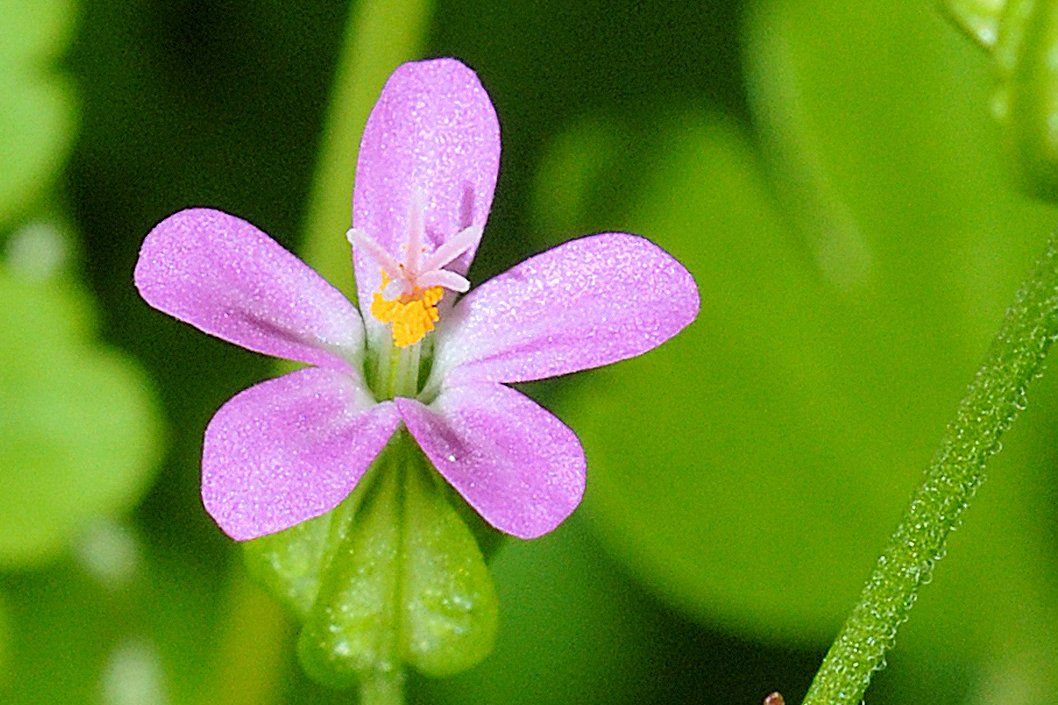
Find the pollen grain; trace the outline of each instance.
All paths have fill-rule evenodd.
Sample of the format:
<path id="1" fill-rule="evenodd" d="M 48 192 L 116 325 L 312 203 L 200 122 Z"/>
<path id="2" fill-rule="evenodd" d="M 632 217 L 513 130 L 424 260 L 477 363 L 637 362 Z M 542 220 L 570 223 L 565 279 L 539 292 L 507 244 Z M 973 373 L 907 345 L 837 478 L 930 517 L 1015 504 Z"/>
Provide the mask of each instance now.
<path id="1" fill-rule="evenodd" d="M 374 293 L 370 309 L 375 318 L 384 323 L 391 324 L 394 345 L 399 348 L 404 348 L 419 342 L 431 331 L 435 329 L 435 323 L 440 319 L 437 305 L 443 297 L 443 287 L 436 286 L 421 290 L 415 290 L 410 294 L 401 296 L 393 300 L 386 299 L 381 291 Z"/>

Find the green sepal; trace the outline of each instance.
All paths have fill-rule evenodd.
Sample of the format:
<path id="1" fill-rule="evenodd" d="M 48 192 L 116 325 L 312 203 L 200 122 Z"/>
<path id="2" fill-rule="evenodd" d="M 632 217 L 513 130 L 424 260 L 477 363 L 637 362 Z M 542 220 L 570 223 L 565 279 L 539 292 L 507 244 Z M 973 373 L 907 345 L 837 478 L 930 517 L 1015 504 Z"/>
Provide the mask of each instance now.
<path id="1" fill-rule="evenodd" d="M 334 512 L 302 523 L 285 531 L 260 538 L 246 543 L 244 554 L 248 572 L 256 579 L 278 600 L 290 609 L 301 620 L 306 620 L 319 592 L 321 569 L 328 536 Z"/>
<path id="2" fill-rule="evenodd" d="M 451 675 L 476 665 L 491 652 L 498 624 L 498 601 L 478 540 L 453 504 L 453 494 L 407 435 L 401 432 L 387 448 L 346 501 L 330 513 L 283 532 L 247 543 L 247 564 L 251 573 L 304 622 L 297 649 L 305 671 L 314 679 L 334 687 L 346 687 L 398 672 L 407 664 L 430 676 Z"/>
<path id="3" fill-rule="evenodd" d="M 444 498 L 449 506 L 469 531 L 486 563 L 490 562 L 506 541 L 507 536 L 484 521 L 481 517 L 450 485 L 443 481 L 433 468 L 423 459 L 428 474 L 438 480 L 435 488 Z"/>
<path id="4" fill-rule="evenodd" d="M 491 577 L 474 536 L 448 500 L 447 487 L 436 473 L 421 465 L 417 468 L 412 464 L 405 478 L 404 551 L 405 569 L 401 586 L 403 619 L 401 650 L 403 659 L 424 674 L 435 676 L 451 675 L 473 667 L 491 652 L 495 639 L 498 621 L 498 602 Z"/>

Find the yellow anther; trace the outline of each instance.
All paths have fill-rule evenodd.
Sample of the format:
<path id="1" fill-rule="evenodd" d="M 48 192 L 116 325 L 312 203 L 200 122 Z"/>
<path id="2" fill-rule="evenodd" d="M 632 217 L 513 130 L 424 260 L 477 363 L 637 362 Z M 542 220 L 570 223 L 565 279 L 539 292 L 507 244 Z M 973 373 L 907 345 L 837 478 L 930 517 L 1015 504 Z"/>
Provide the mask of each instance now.
<path id="1" fill-rule="evenodd" d="M 435 328 L 434 324 L 440 319 L 437 305 L 443 297 L 443 288 L 436 286 L 423 290 L 417 289 L 410 294 L 401 296 L 394 300 L 385 299 L 381 291 L 374 293 L 370 312 L 381 322 L 391 324 L 394 344 L 401 349 L 419 342 L 431 331 Z M 388 277 L 384 274 L 381 288 L 386 288 Z"/>

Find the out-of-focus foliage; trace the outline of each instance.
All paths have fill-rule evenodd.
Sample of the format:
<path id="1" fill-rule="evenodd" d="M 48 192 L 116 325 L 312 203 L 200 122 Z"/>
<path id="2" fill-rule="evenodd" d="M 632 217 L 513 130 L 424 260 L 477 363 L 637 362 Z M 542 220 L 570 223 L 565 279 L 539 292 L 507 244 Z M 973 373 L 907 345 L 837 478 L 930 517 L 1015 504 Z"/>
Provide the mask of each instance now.
<path id="1" fill-rule="evenodd" d="M 69 0 L 43 0 L 32 2 L 0 0 L 4 39 L 0 43 L 0 182 L 0 225 L 7 224 L 16 214 L 23 213 L 51 186 L 73 137 L 74 105 L 68 80 L 57 71 L 54 65 L 70 33 L 75 13 L 75 4 Z"/>
<path id="2" fill-rule="evenodd" d="M 995 44 L 999 33 L 999 29 L 1004 9 L 1008 4 L 1007 0 L 944 0 L 938 3 L 965 32 L 983 47 L 990 48 Z"/>
<path id="3" fill-rule="evenodd" d="M 9 632 L 8 619 L 4 602 L 0 599 L 0 687 L 7 681 L 7 674 L 8 646 Z"/>
<path id="4" fill-rule="evenodd" d="M 1017 197 L 989 109 L 990 59 L 958 34 L 927 1 L 791 0 L 747 3 L 727 0 L 646 5 L 630 0 L 439 0 L 424 54 L 458 56 L 478 71 L 497 105 L 505 136 L 498 197 L 471 278 L 476 282 L 549 245 L 592 230 L 639 230 L 688 262 L 704 291 L 701 319 L 683 336 L 644 358 L 547 386 L 532 386 L 577 432 L 589 453 L 587 504 L 568 525 L 541 541 L 507 546 L 492 564 L 501 606 L 497 649 L 476 669 L 448 681 L 411 680 L 414 703 L 756 702 L 774 687 L 796 702 L 920 474 L 1011 295 L 1052 225 L 1054 212 Z M 26 302 L 0 317 L 36 317 L 30 328 L 2 338 L 23 357 L 16 365 L 74 364 L 86 374 L 47 373 L 68 390 L 74 412 L 134 371 L 105 375 L 115 357 L 93 342 L 100 336 L 142 359 L 173 420 L 173 446 L 163 473 L 130 519 L 145 538 L 134 581 L 101 580 L 80 537 L 70 557 L 33 571 L 0 575 L 11 636 L 4 703 L 46 705 L 56 703 L 207 702 L 226 638 L 253 652 L 257 623 L 231 630 L 226 575 L 242 563 L 200 508 L 198 480 L 202 428 L 223 400 L 262 377 L 267 363 L 149 311 L 131 287 L 130 274 L 142 236 L 161 218 L 184 205 L 208 205 L 243 213 L 297 251 L 333 68 L 350 2 L 331 0 L 291 3 L 91 0 L 73 25 L 68 3 L 3 4 L 0 73 L 0 161 L 7 165 L 12 95 L 49 95 L 55 106 L 70 98 L 53 67 L 73 26 L 75 41 L 66 63 L 78 78 L 83 130 L 62 187 L 83 240 L 84 271 L 98 307 L 67 281 L 47 295 L 10 290 Z M 1047 659 L 1054 604 L 1055 382 L 1040 385 L 906 630 L 871 702 L 1002 702 Z M 51 143 L 51 163 L 0 200 L 0 230 L 33 215 L 54 184 L 73 121 L 56 142 L 47 99 L 38 99 L 32 134 L 16 144 Z M 348 703 L 355 695 L 317 687 L 300 672 L 291 643 L 277 703 Z M 114 480 L 106 513 L 129 506 L 147 478 L 134 472 Z M 48 271 L 49 248 L 16 248 L 23 271 Z M 57 511 L 37 516 L 72 537 L 71 516 Z M 75 478 L 58 495 L 102 499 Z M 27 333 L 64 340 L 46 352 Z M 98 460 L 104 441 L 93 440 L 85 454 Z"/>
<path id="5" fill-rule="evenodd" d="M 129 358 L 94 342 L 94 311 L 83 290 L 66 281 L 28 279 L 4 267 L 0 270 L 0 394 L 0 566 L 26 565 L 54 555 L 94 516 L 129 509 L 150 480 L 159 442 L 159 423 L 146 377 Z"/>
<path id="6" fill-rule="evenodd" d="M 656 687 L 648 653 L 621 648 L 624 643 L 655 628 L 648 616 L 637 610 L 632 596 L 626 592 L 598 556 L 591 556 L 592 545 L 585 539 L 583 524 L 576 523 L 538 542 L 509 546 L 501 551 L 492 567 L 501 590 L 502 628 L 496 649 L 480 669 L 456 678 L 430 684 L 429 692 L 438 694 L 442 703 L 500 703 L 543 705 L 640 702 Z M 539 586 L 533 576 L 560 573 L 555 581 Z"/>
<path id="7" fill-rule="evenodd" d="M 992 54 L 996 77 L 995 94 L 991 101 L 992 111 L 1004 128 L 1012 164 L 1022 181 L 1023 186 L 1045 200 L 1058 201 L 1058 144 L 1055 125 L 1058 120 L 1058 66 L 1054 59 L 1058 46 L 1058 4 L 1051 0 L 946 0 L 943 4 L 949 14 L 971 37 Z"/>
<path id="8" fill-rule="evenodd" d="M 214 631 L 217 614 L 217 588 L 192 566 L 174 560 L 171 552 L 145 546 L 128 527 L 102 520 L 90 526 L 77 541 L 71 553 L 44 572 L 39 571 L 4 577 L 0 583 L 9 598 L 13 637 L 10 650 L 9 675 L 0 693 L 4 705 L 53 705 L 59 703 L 89 703 L 101 705 L 131 705 L 138 703 L 185 705 L 198 702 L 204 675 L 212 660 L 206 655 L 220 642 Z"/>
<path id="9" fill-rule="evenodd" d="M 157 455 L 159 427 L 147 377 L 127 356 L 100 347 L 96 341 L 96 310 L 87 293 L 65 270 L 70 236 L 50 219 L 25 224 L 7 239 L 6 264 L 0 264 L 0 408 L 0 567 L 22 566 L 54 556 L 93 516 L 129 509 L 148 484 Z M 72 2 L 18 3 L 4 0 L 0 13 L 4 20 L 4 39 L 0 44 L 0 222 L 7 226 L 16 215 L 23 218 L 53 184 L 67 146 L 72 142 L 75 111 L 70 90 L 53 65 L 71 33 L 75 8 Z"/>
<path id="10" fill-rule="evenodd" d="M 158 427 L 146 377 L 127 357 L 96 347 L 94 308 L 84 289 L 59 274 L 67 246 L 54 226 L 46 222 L 23 227 L 8 242 L 8 266 L 0 269 L 0 297 L 5 303 L 0 312 L 0 486 L 0 565 L 22 565 L 55 555 L 89 518 L 107 511 L 128 509 L 146 486 L 156 454 Z M 5 41 L 0 43 L 1 80 L 12 81 L 0 94 L 7 105 L 0 112 L 0 153 L 4 167 L 0 172 L 0 224 L 23 213 L 50 187 L 73 135 L 74 107 L 68 87 L 52 66 L 70 34 L 75 9 L 71 2 L 4 3 Z"/>
<path id="11" fill-rule="evenodd" d="M 985 77 L 974 71 L 974 56 L 929 9 L 914 3 L 841 3 L 803 0 L 761 4 L 748 23 L 754 106 L 765 134 L 768 165 L 743 129 L 692 110 L 650 127 L 656 146 L 629 150 L 646 130 L 590 122 L 560 139 L 540 176 L 537 213 L 557 235 L 609 227 L 605 203 L 627 203 L 622 224 L 651 237 L 687 263 L 702 289 L 703 309 L 697 324 L 656 353 L 592 374 L 559 407 L 586 442 L 592 476 L 588 510 L 606 539 L 646 582 L 705 621 L 799 643 L 824 642 L 846 615 L 883 541 L 894 525 L 1010 297 L 1055 218 L 1052 210 L 1026 201 L 1005 178 L 994 129 L 981 105 Z M 1040 604 L 1055 602 L 1053 567 L 1032 558 L 1046 552 L 1054 516 L 1032 500 L 1055 453 L 1043 412 L 1036 412 L 995 465 L 998 480 L 988 486 L 901 642 L 922 653 L 987 659 L 1025 624 L 1041 618 Z M 1054 381 L 1033 398 L 1053 409 Z"/>

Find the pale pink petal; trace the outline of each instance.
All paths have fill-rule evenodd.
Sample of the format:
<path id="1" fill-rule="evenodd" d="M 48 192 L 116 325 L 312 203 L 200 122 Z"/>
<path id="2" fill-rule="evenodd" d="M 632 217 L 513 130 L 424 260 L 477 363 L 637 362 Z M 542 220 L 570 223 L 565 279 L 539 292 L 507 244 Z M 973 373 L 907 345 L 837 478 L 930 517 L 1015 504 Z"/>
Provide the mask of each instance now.
<path id="1" fill-rule="evenodd" d="M 437 470 L 487 522 L 501 531 L 523 539 L 535 538 L 556 528 L 580 503 L 585 488 L 585 460 L 581 446 L 574 433 L 557 418 L 517 391 L 497 384 L 476 384 L 446 389 L 428 407 L 415 400 L 400 398 L 394 400 L 407 427 Z"/>
<path id="2" fill-rule="evenodd" d="M 133 277 L 141 295 L 152 306 L 217 337 L 258 352 L 317 365 L 346 369 L 363 354 L 364 330 L 358 311 L 342 294 L 291 253 L 253 225 L 234 216 L 212 209 L 187 209 L 170 216 L 153 228 L 143 243 Z"/>
<path id="3" fill-rule="evenodd" d="M 412 196 L 418 189 L 425 196 L 425 246 L 428 253 L 471 225 L 484 226 L 492 200 L 498 170 L 500 149 L 499 126 L 491 101 L 474 72 L 453 58 L 403 64 L 390 76 L 367 122 L 360 146 L 353 199 L 353 226 L 375 240 L 392 255 L 402 259 L 409 232 L 408 214 Z M 360 301 L 369 301 L 379 285 L 379 265 L 365 252 L 354 252 L 355 271 Z M 481 235 L 478 230 L 478 239 L 447 268 L 465 275 Z M 368 327 L 376 326 L 368 315 Z"/>
<path id="4" fill-rule="evenodd" d="M 469 292 L 438 324 L 438 337 L 430 389 L 472 381 L 521 382 L 554 376 L 603 365 L 638 355 L 665 342 L 694 320 L 699 308 L 698 290 L 690 273 L 668 253 L 641 237 L 618 232 L 586 237 L 566 243 L 527 260 Z"/>
<path id="5" fill-rule="evenodd" d="M 329 511 L 346 498 L 399 425 L 399 416 L 391 401 L 377 404 L 358 380 L 337 370 L 309 368 L 258 384 L 233 397 L 215 415 L 206 428 L 202 464 L 202 497 L 206 509 L 228 536 L 241 541 L 280 531 Z"/>

